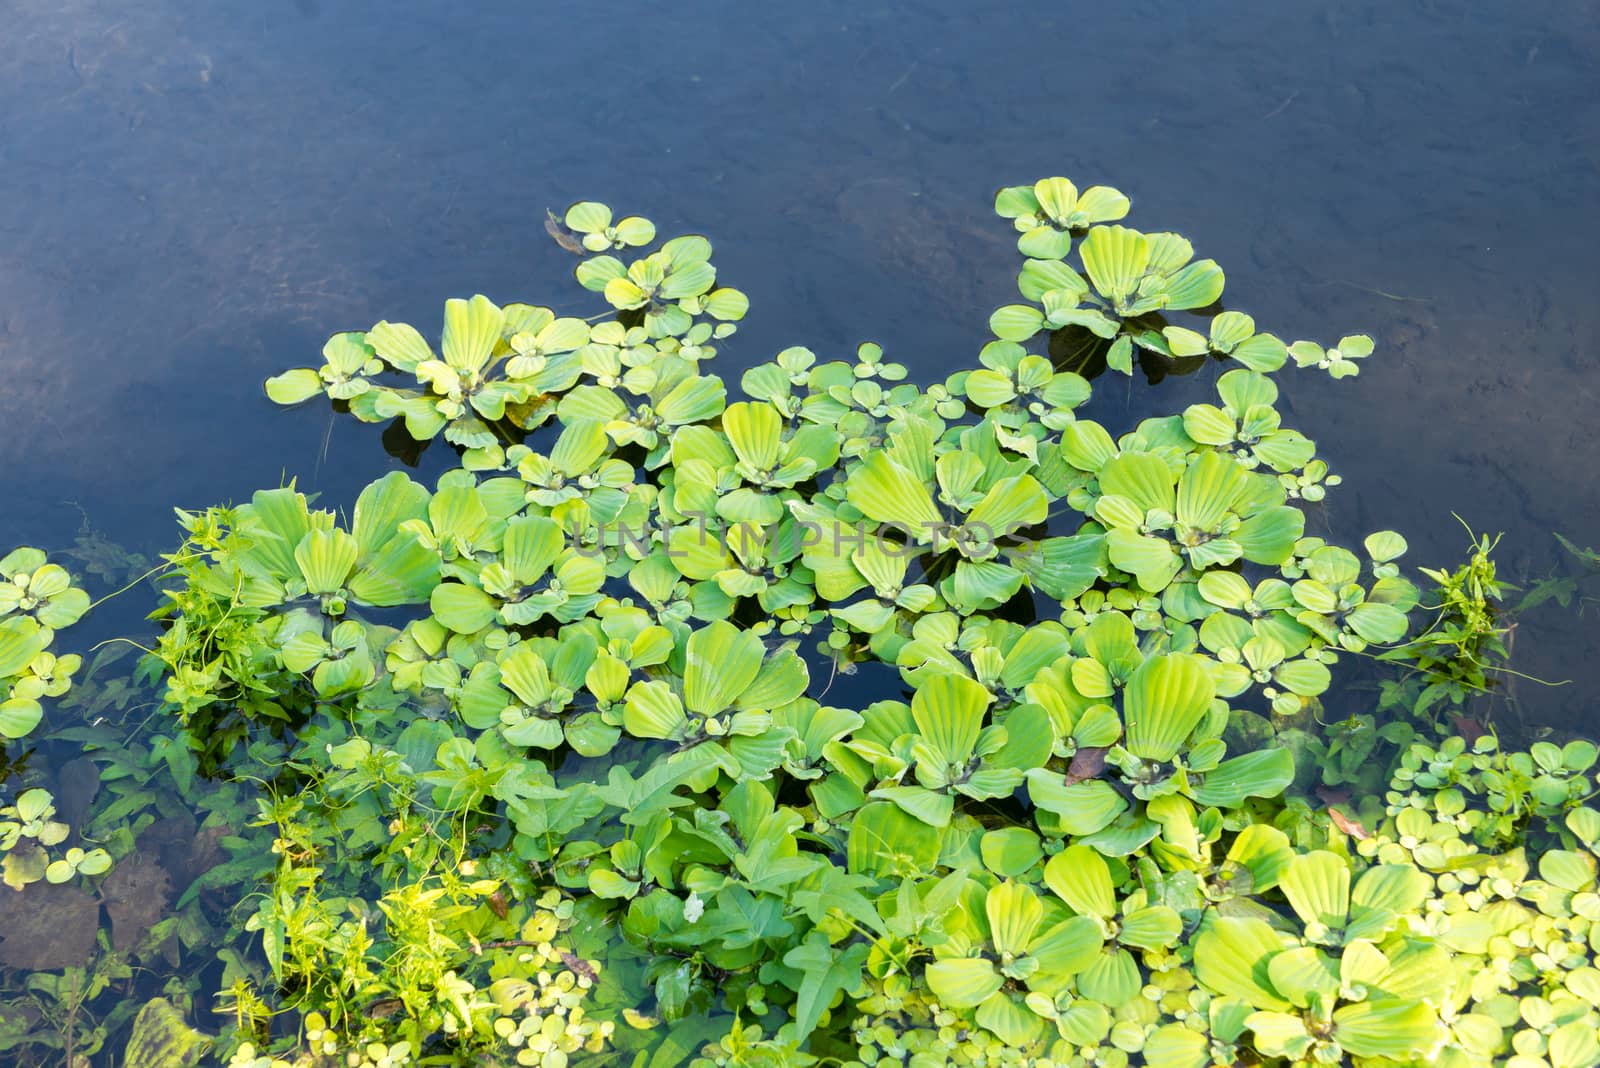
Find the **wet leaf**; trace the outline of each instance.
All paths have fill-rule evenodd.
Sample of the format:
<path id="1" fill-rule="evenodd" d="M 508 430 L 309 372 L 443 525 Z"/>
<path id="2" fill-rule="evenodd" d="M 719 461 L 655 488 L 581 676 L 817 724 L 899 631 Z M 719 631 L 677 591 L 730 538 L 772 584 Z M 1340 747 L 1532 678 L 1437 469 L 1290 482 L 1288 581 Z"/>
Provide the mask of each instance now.
<path id="1" fill-rule="evenodd" d="M 1105 767 L 1105 756 L 1108 747 L 1086 747 L 1079 749 L 1074 753 L 1065 776 L 1064 785 L 1071 785 L 1101 776 Z"/>
<path id="2" fill-rule="evenodd" d="M 168 873 L 155 858 L 137 853 L 117 863 L 101 887 L 102 898 L 111 923 L 111 936 L 114 947 L 120 951 L 126 951 L 134 947 L 164 915 L 173 895 L 172 883 Z"/>
<path id="3" fill-rule="evenodd" d="M 586 251 L 580 239 L 561 222 L 551 211 L 547 210 L 547 214 L 544 224 L 546 232 L 562 248 L 581 257 Z"/>
<path id="4" fill-rule="evenodd" d="M 0 890 L 0 966 L 35 971 L 79 966 L 88 960 L 94 949 L 96 931 L 99 925 L 99 905 L 89 894 L 69 885 L 36 883 L 21 891 Z"/>
<path id="5" fill-rule="evenodd" d="M 209 1038 L 190 1027 L 180 1012 L 165 998 L 156 998 L 145 1004 L 134 1020 L 132 1031 L 124 1056 L 124 1068 L 190 1068 L 197 1063 L 210 1042 Z"/>
<path id="6" fill-rule="evenodd" d="M 1329 806 L 1326 811 L 1331 821 L 1341 832 L 1351 836 L 1358 840 L 1364 840 L 1370 837 L 1370 833 L 1359 821 L 1347 816 L 1336 807 Z"/>

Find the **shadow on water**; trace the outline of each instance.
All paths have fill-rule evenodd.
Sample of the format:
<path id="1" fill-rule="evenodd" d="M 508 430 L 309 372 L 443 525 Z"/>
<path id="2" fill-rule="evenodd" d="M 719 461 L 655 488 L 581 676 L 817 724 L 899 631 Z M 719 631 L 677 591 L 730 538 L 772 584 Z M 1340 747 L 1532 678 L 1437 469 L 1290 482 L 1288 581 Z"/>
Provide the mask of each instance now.
<path id="1" fill-rule="evenodd" d="M 236 499 L 289 479 L 340 507 L 384 467 L 445 463 L 315 405 L 278 411 L 260 394 L 265 376 L 306 361 L 328 333 L 393 318 L 433 329 L 444 297 L 482 291 L 501 301 L 561 293 L 569 264 L 541 232 L 543 212 L 588 195 L 653 215 L 666 231 L 703 230 L 717 239 L 723 275 L 750 294 L 753 312 L 721 374 L 800 342 L 831 358 L 870 338 L 926 381 L 966 363 L 986 339 L 986 313 L 1011 296 L 1012 234 L 988 209 L 998 185 L 1055 173 L 1123 188 L 1150 229 L 1175 224 L 1229 272 L 1229 301 L 1284 335 L 1325 339 L 1367 331 L 1380 345 L 1361 377 L 1332 386 L 1285 375 L 1282 407 L 1340 472 L 1328 537 L 1393 526 L 1412 542 L 1412 563 L 1448 565 L 1466 548 L 1452 510 L 1476 530 L 1502 531 L 1505 574 L 1537 577 L 1563 564 L 1555 530 L 1586 546 L 1600 540 L 1600 482 L 1590 461 L 1600 309 L 1589 293 L 1600 223 L 1600 2 L 1553 0 L 1504 9 L 1445 2 L 1296 5 L 1141 2 L 1076 12 L 932 2 L 903 6 L 827 2 L 769 10 L 727 3 L 637 5 L 623 19 L 599 20 L 590 5 L 481 3 L 467 16 L 424 4 L 383 8 L 305 0 L 284 6 L 12 0 L 0 53 L 0 341 L 0 486 L 10 501 L 0 539 L 62 550 L 92 531 L 150 557 L 175 540 L 170 509 Z M 1517 666 L 1574 686 L 1520 695 L 1529 717 L 1554 727 L 1594 727 L 1586 700 L 1598 682 L 1593 615 L 1547 614 L 1522 621 Z M 156 797 L 140 854 L 157 858 L 123 897 L 169 901 L 195 859 L 166 841 L 203 842 L 205 827 Z M 61 915 L 122 947 L 123 932 L 162 921 L 62 895 Z M 1094 417 L 1127 426 L 1151 410 L 1144 384 L 1100 381 Z M 92 640 L 141 631 L 151 592 L 141 586 L 83 626 Z M 1161 407 L 1203 399 L 1216 369 L 1163 382 Z M 101 731 L 140 723 L 149 698 L 132 695 Z"/>

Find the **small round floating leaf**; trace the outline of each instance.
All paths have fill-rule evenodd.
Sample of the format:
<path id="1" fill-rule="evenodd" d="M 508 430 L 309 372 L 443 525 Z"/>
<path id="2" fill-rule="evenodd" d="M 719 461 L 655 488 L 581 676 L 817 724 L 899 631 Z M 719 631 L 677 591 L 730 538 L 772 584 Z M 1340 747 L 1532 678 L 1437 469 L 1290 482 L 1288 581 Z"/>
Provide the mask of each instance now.
<path id="1" fill-rule="evenodd" d="M 1068 785 L 1060 774 L 1046 769 L 1036 769 L 1025 773 L 1029 798 L 1035 806 L 1054 815 L 1064 833 L 1076 836 L 1092 834 L 1108 826 L 1127 809 L 1128 803 L 1111 784 L 1101 780 L 1094 780 Z"/>
<path id="2" fill-rule="evenodd" d="M 1101 295 L 1120 303 L 1134 293 L 1150 261 L 1150 248 L 1146 235 L 1122 226 L 1096 226 L 1090 230 L 1080 247 L 1080 253 L 1090 280 Z"/>
<path id="3" fill-rule="evenodd" d="M 358 543 L 352 535 L 340 530 L 312 530 L 305 535 L 295 549 L 295 558 L 306 583 L 307 592 L 316 595 L 332 594 L 340 590 L 356 563 L 358 556 Z"/>
<path id="4" fill-rule="evenodd" d="M 1168 280 L 1166 288 L 1166 308 L 1184 310 L 1204 307 L 1216 302 L 1222 294 L 1225 280 L 1223 270 L 1212 260 L 1207 259 L 1190 264 L 1180 270 Z M 1233 354 L 1237 359 L 1238 348 Z"/>
<path id="5" fill-rule="evenodd" d="M 723 286 L 714 290 L 707 294 L 704 301 L 705 312 L 713 318 L 725 322 L 731 322 L 743 319 L 748 311 L 749 305 L 748 297 L 740 290 Z"/>
<path id="6" fill-rule="evenodd" d="M 283 405 L 292 405 L 308 399 L 323 392 L 324 384 L 320 375 L 313 369 L 304 368 L 289 371 L 266 380 L 265 387 L 268 396 L 276 403 Z"/>
<path id="7" fill-rule="evenodd" d="M 1343 928 L 1348 914 L 1350 897 L 1350 867 L 1345 859 L 1331 852 L 1319 850 L 1296 857 L 1282 877 L 1280 887 L 1294 910 L 1305 923 L 1318 923 L 1331 928 Z"/>
<path id="8" fill-rule="evenodd" d="M 1288 350 L 1280 339 L 1271 334 L 1264 333 L 1255 335 L 1235 345 L 1229 353 L 1230 357 L 1249 369 L 1259 372 L 1268 372 L 1277 370 L 1283 366 L 1287 359 Z"/>
<path id="9" fill-rule="evenodd" d="M 980 841 L 980 852 L 985 865 L 990 871 L 1003 878 L 1017 878 L 1031 871 L 1043 855 L 1038 834 L 1024 827 L 1008 827 L 990 831 L 984 834 Z"/>
<path id="10" fill-rule="evenodd" d="M 594 233 L 603 231 L 610 226 L 612 219 L 612 210 L 606 205 L 598 202 L 580 201 L 568 208 L 564 217 L 565 226 L 578 233 Z M 642 244 L 651 238 L 646 238 Z"/>
<path id="11" fill-rule="evenodd" d="M 1070 233 L 1050 225 L 1043 225 L 1029 230 L 1020 236 L 1017 243 L 1018 250 L 1025 256 L 1036 259 L 1059 260 L 1067 256 L 1071 249 L 1072 241 Z"/>
<path id="12" fill-rule="evenodd" d="M 1562 747 L 1561 765 L 1565 770 L 1577 772 L 1586 771 L 1593 766 L 1600 757 L 1600 748 L 1594 743 L 1585 739 L 1575 739 Z"/>
<path id="13" fill-rule="evenodd" d="M 1007 305 L 994 312 L 990 320 L 990 327 L 996 337 L 1006 341 L 1021 342 L 1032 338 L 1044 325 L 1044 317 L 1041 311 L 1035 307 L 1024 305 Z"/>
<path id="14" fill-rule="evenodd" d="M 1044 908 L 1032 889 L 1025 885 L 1008 880 L 991 889 L 986 896 L 985 911 L 989 926 L 991 940 L 996 949 L 1004 956 L 1019 956 L 1025 954 L 1036 930 L 1044 915 Z"/>
<path id="15" fill-rule="evenodd" d="M 1227 809 L 1236 808 L 1248 797 L 1270 798 L 1279 796 L 1295 778 L 1295 766 L 1293 756 L 1287 748 L 1276 747 L 1242 754 L 1224 761 L 1205 774 L 1203 783 L 1191 789 L 1191 794 L 1198 803 Z"/>
<path id="16" fill-rule="evenodd" d="M 1171 1068 L 1206 1068 L 1213 1063 L 1206 1035 L 1179 1023 L 1168 1023 L 1155 1028 L 1145 1040 L 1142 1051 L 1146 1064 L 1167 1066 Z"/>
<path id="17" fill-rule="evenodd" d="M 1040 205 L 1032 186 L 1014 186 L 1003 188 L 997 193 L 995 201 L 995 213 L 1001 217 L 1014 219 L 1021 217 L 1033 215 L 1039 211 Z"/>
<path id="18" fill-rule="evenodd" d="M 653 241 L 656 235 L 656 228 L 650 220 L 637 216 L 628 216 L 618 221 L 614 229 L 618 240 L 626 246 L 643 246 Z M 569 223 L 569 226 L 575 230 L 580 228 Z"/>
<path id="19" fill-rule="evenodd" d="M 705 716 L 714 716 L 729 708 L 744 690 L 754 682 L 762 667 L 763 646 L 758 634 L 738 628 L 722 619 L 694 632 L 687 641 L 684 675 L 684 702 L 689 710 Z"/>
<path id="20" fill-rule="evenodd" d="M 1553 1068 L 1585 1068 L 1600 1063 L 1600 1035 L 1593 1023 L 1588 1020 L 1575 1020 L 1558 1027 L 1549 1037 L 1549 1053 Z"/>
<path id="21" fill-rule="evenodd" d="M 1255 332 L 1255 322 L 1251 316 L 1237 311 L 1225 311 L 1212 318 L 1209 328 L 1209 339 L 1210 347 L 1220 353 L 1226 354 L 1231 352 L 1237 345 L 1253 336 Z"/>
<path id="22" fill-rule="evenodd" d="M 430 609 L 440 622 L 458 634 L 475 634 L 495 620 L 498 607 L 494 599 L 480 589 L 457 582 L 444 582 L 434 588 L 430 597 Z"/>
<path id="23" fill-rule="evenodd" d="M 931 869 L 940 854 L 942 835 L 939 830 L 904 812 L 897 806 L 888 802 L 873 802 L 864 806 L 851 817 L 847 845 L 847 866 L 850 873 L 880 875 L 900 875 L 921 874 Z"/>
<path id="24" fill-rule="evenodd" d="M 25 697 L 14 696 L 0 703 L 0 737 L 13 740 L 25 737 L 37 727 L 43 716 L 43 709 L 38 701 Z"/>
<path id="25" fill-rule="evenodd" d="M 1294 545 L 1304 533 L 1305 515 L 1299 509 L 1286 506 L 1277 506 L 1259 512 L 1244 521 L 1231 536 L 1240 548 L 1244 559 L 1254 563 L 1278 566 L 1290 559 L 1293 554 Z"/>
<path id="26" fill-rule="evenodd" d="M 1355 605 L 1346 617 L 1347 624 L 1365 641 L 1381 644 L 1392 644 L 1404 638 L 1407 625 L 1406 614 L 1392 605 L 1370 602 Z"/>
<path id="27" fill-rule="evenodd" d="M 623 725 L 630 735 L 640 738 L 671 739 L 679 737 L 689 724 L 682 703 L 665 682 L 654 680 L 635 684 L 629 691 L 624 712 Z"/>
<path id="28" fill-rule="evenodd" d="M 1076 979 L 1079 990 L 1085 997 L 1106 1005 L 1128 1005 L 1136 999 L 1143 984 L 1140 969 L 1132 954 L 1124 950 L 1116 949 L 1102 954 Z"/>
<path id="29" fill-rule="evenodd" d="M 88 850 L 78 863 L 77 868 L 79 873 L 90 876 L 102 875 L 111 869 L 113 862 L 112 858 L 106 850 L 99 848 Z"/>
<path id="30" fill-rule="evenodd" d="M 1348 358 L 1363 358 L 1371 355 L 1375 347 L 1372 337 L 1365 335 L 1355 335 L 1341 338 L 1338 347 L 1341 354 Z"/>
<path id="31" fill-rule="evenodd" d="M 1080 470 L 1091 472 L 1098 471 L 1117 454 L 1117 448 L 1108 431 L 1099 423 L 1089 420 L 1078 420 L 1068 425 L 1062 433 L 1062 454 L 1069 464 Z"/>
<path id="32" fill-rule="evenodd" d="M 1176 357 L 1188 357 L 1204 355 L 1210 349 L 1207 338 L 1195 331 L 1183 327 L 1169 326 L 1163 329 L 1162 334 L 1172 355 Z"/>
<path id="33" fill-rule="evenodd" d="M 1432 889 L 1432 882 L 1425 874 L 1408 865 L 1376 865 L 1363 873 L 1351 892 L 1352 911 L 1369 910 L 1383 910 L 1403 916 L 1420 908 Z"/>
<path id="34" fill-rule="evenodd" d="M 1130 199 L 1116 188 L 1097 184 L 1084 190 L 1078 196 L 1076 206 L 1076 214 L 1082 217 L 1085 224 L 1101 222 L 1113 222 L 1126 216 L 1131 206 Z"/>
<path id="35" fill-rule="evenodd" d="M 926 967 L 925 976 L 930 992 L 945 1006 L 958 1009 L 976 1007 L 998 991 L 1005 981 L 989 961 L 977 958 L 935 960 Z"/>
<path id="36" fill-rule="evenodd" d="M 1196 404 L 1188 407 L 1183 414 L 1183 424 L 1186 433 L 1198 443 L 1215 446 L 1220 446 L 1232 443 L 1238 431 L 1235 421 L 1222 410 L 1210 404 Z"/>
<path id="37" fill-rule="evenodd" d="M 1044 1020 L 1013 998 L 1002 995 L 988 998 L 979 1006 L 974 1014 L 974 1019 L 977 1024 L 994 1035 L 1009 1047 L 1018 1048 L 1027 1047 L 1038 1039 L 1044 1028 Z"/>
<path id="38" fill-rule="evenodd" d="M 771 405 L 762 403 L 740 402 L 727 407 L 722 414 L 722 426 L 733 449 L 743 463 L 760 472 L 770 471 L 776 464 L 781 444 L 782 418 Z"/>
<path id="39" fill-rule="evenodd" d="M 1283 664 L 1274 670 L 1273 677 L 1277 683 L 1295 694 L 1304 697 L 1318 696 L 1327 690 L 1331 682 L 1331 675 L 1327 666 L 1318 661 L 1305 659 L 1296 659 Z"/>
<path id="40" fill-rule="evenodd" d="M 1109 918 L 1116 913 L 1115 890 L 1106 861 L 1098 852 L 1087 846 L 1078 843 L 1051 858 L 1045 867 L 1043 875 L 1046 885 L 1075 912 L 1081 915 Z"/>
<path id="41" fill-rule="evenodd" d="M 454 299 L 447 301 L 441 348 L 444 362 L 457 371 L 479 372 L 486 365 L 496 345 L 502 339 L 503 311 L 480 293 L 470 300 Z"/>
<path id="42" fill-rule="evenodd" d="M 1369 535 L 1364 540 L 1364 546 L 1369 556 L 1374 562 L 1383 563 L 1396 559 L 1407 551 L 1407 543 L 1403 536 L 1393 531 L 1380 531 Z"/>
<path id="43" fill-rule="evenodd" d="M 1355 1056 L 1408 1060 L 1435 1048 L 1442 1037 L 1442 1029 L 1436 1013 L 1425 1002 L 1390 1000 L 1360 1002 L 1337 1009 L 1333 1016 L 1335 1034 L 1341 1047 Z"/>
<path id="44" fill-rule="evenodd" d="M 1125 746 L 1140 759 L 1166 762 L 1173 758 L 1198 724 L 1215 696 L 1214 684 L 1201 658 L 1190 654 L 1173 654 L 1149 658 L 1132 674 L 1125 691 Z"/>
<path id="45" fill-rule="evenodd" d="M 1268 964 L 1268 973 L 1271 984 L 1275 990 L 1297 1006 L 1308 1006 L 1313 996 L 1331 1000 L 1339 991 L 1340 977 L 1331 959 L 1315 947 L 1304 946 L 1289 949 L 1272 957 Z"/>
<path id="46" fill-rule="evenodd" d="M 1239 998 L 1261 1010 L 1286 1011 L 1293 1007 L 1272 988 L 1267 969 L 1272 958 L 1284 949 L 1284 942 L 1280 935 L 1262 919 L 1221 917 L 1201 931 L 1195 945 L 1194 956 L 1196 977 L 1208 988 L 1226 996 Z"/>
<path id="47" fill-rule="evenodd" d="M 582 261 L 575 269 L 576 278 L 585 289 L 595 292 L 604 292 L 612 281 L 625 278 L 627 270 L 621 261 L 611 256 L 599 256 Z"/>

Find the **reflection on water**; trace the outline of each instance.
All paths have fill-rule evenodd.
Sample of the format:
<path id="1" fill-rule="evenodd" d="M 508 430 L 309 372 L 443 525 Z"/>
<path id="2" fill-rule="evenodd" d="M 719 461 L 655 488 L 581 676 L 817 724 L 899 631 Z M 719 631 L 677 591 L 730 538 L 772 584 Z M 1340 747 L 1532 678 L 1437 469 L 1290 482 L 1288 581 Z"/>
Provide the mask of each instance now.
<path id="1" fill-rule="evenodd" d="M 1334 385 L 1283 376 L 1284 408 L 1346 479 L 1327 509 L 1342 533 L 1393 525 L 1411 540 L 1414 564 L 1453 562 L 1466 546 L 1452 509 L 1476 529 L 1508 531 L 1501 553 L 1508 574 L 1541 575 L 1560 561 L 1553 529 L 1587 545 L 1600 541 L 1600 484 L 1589 461 L 1600 310 L 1590 295 L 1600 182 L 1600 2 L 1561 0 L 1497 9 L 1463 3 L 1285 5 L 1143 2 L 1091 10 L 823 3 L 768 10 L 727 3 L 637 5 L 626 20 L 599 20 L 590 5 L 480 3 L 467 15 L 434 5 L 113 3 L 102 0 L 10 0 L 0 52 L 0 426 L 0 480 L 9 501 L 0 540 L 67 548 L 84 522 L 147 554 L 173 541 L 170 507 L 238 498 L 289 477 L 343 505 L 384 463 L 376 430 L 329 419 L 325 406 L 277 411 L 259 393 L 265 375 L 306 362 L 327 333 L 387 318 L 434 323 L 442 297 L 481 291 L 503 301 L 557 293 L 568 265 L 540 229 L 544 211 L 589 195 L 716 238 L 724 277 L 750 294 L 753 314 L 728 360 L 754 362 L 793 342 L 836 356 L 870 337 L 926 379 L 971 359 L 1014 270 L 1013 236 L 988 203 L 997 186 L 1054 172 L 1127 190 L 1147 227 L 1178 226 L 1229 272 L 1231 303 L 1288 336 L 1371 332 L 1381 347 L 1359 378 Z M 1524 620 L 1516 648 L 1522 670 L 1576 685 L 1519 694 L 1536 721 L 1580 725 L 1595 684 L 1593 619 L 1549 612 Z M 1102 384 L 1095 415 L 1114 424 L 1149 410 L 1143 385 Z M 1162 385 L 1197 400 L 1215 371 Z M 98 627 L 130 627 L 148 600 Z"/>
<path id="2" fill-rule="evenodd" d="M 506 300 L 552 292 L 567 264 L 543 245 L 541 215 L 584 194 L 653 213 L 667 229 L 701 228 L 718 236 L 727 277 L 751 293 L 755 312 L 732 359 L 754 360 L 797 340 L 833 352 L 871 336 L 926 375 L 954 365 L 982 344 L 984 316 L 1009 290 L 1010 237 L 987 203 L 998 185 L 1051 172 L 1122 187 L 1151 226 L 1176 223 L 1230 272 L 1233 299 L 1289 334 L 1368 330 L 1384 345 L 1362 378 L 1308 394 L 1296 415 L 1347 477 L 1339 515 L 1403 528 L 1421 561 L 1450 559 L 1461 545 L 1451 508 L 1477 527 L 1509 530 L 1505 556 L 1536 572 L 1555 562 L 1554 528 L 1584 540 L 1600 513 L 1600 483 L 1585 464 L 1597 311 L 1587 294 L 1600 164 L 1600 4 L 1562 0 L 1500 12 L 1465 3 L 1311 5 L 1138 3 L 1082 12 L 825 4 L 756 12 L 738 4 L 644 5 L 615 25 L 574 4 L 476 4 L 470 18 L 423 4 L 403 13 L 342 4 L 115 5 L 91 0 L 14 0 L 0 57 L 0 270 L 5 490 L 31 507 L 9 512 L 3 539 L 60 544 L 79 522 L 74 499 L 130 543 L 149 550 L 170 541 L 167 507 L 233 497 L 292 476 L 343 501 L 375 470 L 369 434 L 314 409 L 276 413 L 259 394 L 260 379 L 312 352 L 326 333 L 386 318 L 432 320 L 442 296 L 482 291 Z M 1533 674 L 1569 676 L 1588 659 L 1589 627 L 1561 621 L 1529 656 Z M 1556 694 L 1551 716 L 1578 716 L 1581 704 Z"/>

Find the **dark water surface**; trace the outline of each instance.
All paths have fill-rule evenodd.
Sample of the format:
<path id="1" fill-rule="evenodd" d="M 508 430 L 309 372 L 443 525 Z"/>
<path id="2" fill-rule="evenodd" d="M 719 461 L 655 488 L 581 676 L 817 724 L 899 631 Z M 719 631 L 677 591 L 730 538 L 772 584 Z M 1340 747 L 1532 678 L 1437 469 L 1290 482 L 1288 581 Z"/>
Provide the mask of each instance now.
<path id="1" fill-rule="evenodd" d="M 831 359 L 872 338 L 926 380 L 974 358 L 991 308 L 1013 297 L 1014 235 L 989 209 L 996 187 L 1057 173 L 1129 192 L 1136 227 L 1180 229 L 1229 272 L 1228 302 L 1288 339 L 1370 331 L 1381 347 L 1356 381 L 1286 373 L 1287 407 L 1347 481 L 1329 503 L 1335 532 L 1393 525 L 1411 539 L 1413 564 L 1454 561 L 1465 543 L 1451 510 L 1479 529 L 1508 531 L 1502 554 L 1510 572 L 1541 573 L 1561 562 L 1551 530 L 1600 543 L 1600 481 L 1593 468 L 1600 180 L 1600 3 L 1130 3 L 1111 5 L 807 4 L 335 3 L 7 0 L 0 4 L 0 483 L 7 501 L 0 540 L 64 547 L 85 520 L 131 548 L 154 553 L 175 540 L 170 508 L 237 499 L 289 476 L 340 505 L 388 463 L 375 432 L 316 405 L 278 411 L 260 393 L 264 376 L 314 359 L 326 334 L 390 317 L 436 332 L 444 297 L 474 293 L 578 308 L 570 261 L 540 230 L 543 211 L 589 196 L 716 239 L 722 278 L 749 293 L 753 310 L 720 374 L 799 342 Z M 1542 721 L 1584 725 L 1597 673 L 1594 613 L 1528 618 L 1518 638 L 1519 667 L 1580 685 L 1522 696 Z M 1102 381 L 1096 415 L 1112 423 L 1193 400 L 1209 381 L 1190 381 L 1153 399 L 1144 384 Z"/>
<path id="2" fill-rule="evenodd" d="M 1055 174 L 1128 192 L 1137 228 L 1180 230 L 1228 272 L 1227 302 L 1286 339 L 1372 333 L 1380 349 L 1354 381 L 1286 371 L 1283 408 L 1343 477 L 1315 531 L 1346 539 L 1391 526 L 1411 540 L 1411 564 L 1453 564 L 1467 547 L 1452 510 L 1477 530 L 1505 531 L 1501 566 L 1513 578 L 1570 566 L 1551 532 L 1600 545 L 1600 480 L 1594 464 L 1600 344 L 1600 0 L 1497 2 L 990 4 L 504 3 L 0 0 L 0 495 L 0 552 L 21 541 L 62 551 L 87 527 L 152 557 L 177 541 L 171 509 L 236 500 L 289 478 L 340 507 L 389 465 L 377 429 L 331 415 L 325 402 L 279 410 L 261 392 L 268 374 L 313 363 L 328 333 L 401 319 L 436 337 L 444 298 L 480 293 L 588 314 L 602 307 L 570 281 L 572 262 L 542 231 L 544 212 L 588 197 L 655 218 L 663 234 L 703 231 L 716 240 L 720 279 L 751 296 L 752 314 L 712 369 L 726 377 L 792 343 L 834 359 L 873 339 L 926 383 L 976 359 L 991 309 L 1014 299 L 1015 233 L 990 210 L 996 188 Z M 1529 614 L 1517 631 L 1516 666 L 1572 686 L 1517 689 L 1530 723 L 1600 733 L 1588 700 L 1600 687 L 1599 610 Z M 1205 397 L 1214 369 L 1151 390 L 1142 380 L 1097 379 L 1093 415 L 1115 430 Z M 140 588 L 64 636 L 61 649 L 139 627 L 153 600 Z M 440 443 L 421 462 L 427 475 L 446 464 Z"/>

